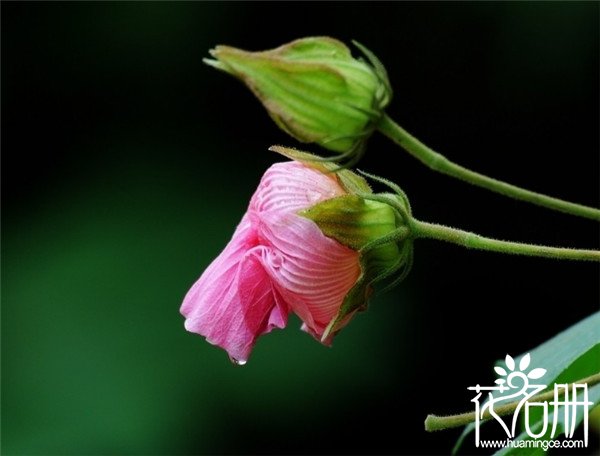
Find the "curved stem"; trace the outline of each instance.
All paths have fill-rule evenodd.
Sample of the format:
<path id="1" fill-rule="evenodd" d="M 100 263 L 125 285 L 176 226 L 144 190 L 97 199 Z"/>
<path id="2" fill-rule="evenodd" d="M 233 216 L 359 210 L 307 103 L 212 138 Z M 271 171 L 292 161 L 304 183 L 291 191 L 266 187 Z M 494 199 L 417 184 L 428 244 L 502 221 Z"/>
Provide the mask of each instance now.
<path id="1" fill-rule="evenodd" d="M 378 126 L 379 130 L 407 151 L 413 156 L 432 169 L 472 184 L 510 197 L 569 214 L 600 221 L 600 209 L 598 209 L 548 196 L 509 184 L 470 170 L 452 162 L 442 155 L 434 151 L 409 133 L 384 114 Z"/>
<path id="2" fill-rule="evenodd" d="M 424 222 L 412 219 L 411 224 L 411 230 L 415 238 L 426 238 L 435 239 L 459 245 L 467 248 L 490 251 L 509 254 L 570 260 L 591 261 L 600 261 L 600 251 L 554 247 L 498 240 L 481 236 L 474 233 L 441 225 Z"/>
<path id="3" fill-rule="evenodd" d="M 425 430 L 429 432 L 464 426 L 473 422 L 476 420 L 476 412 L 467 412 L 461 414 L 446 416 L 427 415 L 425 422 Z M 498 416 L 504 416 L 515 412 L 520 403 L 520 401 L 502 405 L 493 409 Z M 569 385 L 570 390 L 573 384 L 586 384 L 590 387 L 600 383 L 600 372 L 589 377 L 576 381 Z M 554 399 L 554 389 L 532 397 L 528 400 L 538 402 L 542 402 Z M 489 410 L 486 410 L 481 418 L 482 421 L 492 418 Z"/>

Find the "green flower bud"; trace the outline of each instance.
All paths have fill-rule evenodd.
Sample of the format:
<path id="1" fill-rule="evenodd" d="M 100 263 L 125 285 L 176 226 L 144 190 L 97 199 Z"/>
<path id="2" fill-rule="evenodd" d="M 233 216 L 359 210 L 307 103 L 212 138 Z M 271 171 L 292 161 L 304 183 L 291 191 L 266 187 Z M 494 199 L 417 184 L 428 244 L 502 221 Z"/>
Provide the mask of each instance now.
<path id="1" fill-rule="evenodd" d="M 332 151 L 349 154 L 360 149 L 391 98 L 391 91 L 384 68 L 374 55 L 357 43 L 370 62 L 353 58 L 348 48 L 340 41 L 327 37 L 310 37 L 297 40 L 272 50 L 260 52 L 250 52 L 226 46 L 218 46 L 209 52 L 217 60 L 205 59 L 205 63 L 231 74 L 244 82 L 260 100 L 279 127 L 301 142 L 316 143 Z"/>
<path id="2" fill-rule="evenodd" d="M 346 168 L 335 173 L 341 184 L 348 194 L 323 201 L 300 212 L 300 215 L 314 221 L 325 235 L 334 239 L 359 253 L 361 273 L 356 283 L 346 296 L 337 316 L 333 319 L 324 333 L 323 338 L 335 333 L 353 313 L 366 309 L 368 298 L 372 293 L 374 284 L 388 278 L 394 279 L 392 285 L 403 279 L 412 267 L 413 240 L 410 228 L 411 213 L 407 198 L 397 186 L 382 179 L 369 176 L 383 183 L 391 186 L 396 193 L 373 194 L 365 179 Z M 301 161 L 324 172 L 331 172 L 337 167 L 333 163 L 315 161 L 315 156 L 302 152 L 273 145 L 271 149 L 297 161 Z"/>

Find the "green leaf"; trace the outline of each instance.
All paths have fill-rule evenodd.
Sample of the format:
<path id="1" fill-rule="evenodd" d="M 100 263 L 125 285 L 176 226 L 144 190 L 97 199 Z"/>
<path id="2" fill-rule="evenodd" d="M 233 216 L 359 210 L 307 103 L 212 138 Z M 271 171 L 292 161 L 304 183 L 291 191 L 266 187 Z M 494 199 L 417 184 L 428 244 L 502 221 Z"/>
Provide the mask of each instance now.
<path id="1" fill-rule="evenodd" d="M 513 456 L 546 454 L 546 451 L 540 450 L 540 448 L 518 448 L 508 447 L 496 452 L 493 456 Z M 600 400 L 600 383 L 588 389 L 588 397 L 589 401 L 593 402 L 593 406 L 588 407 L 588 412 L 592 408 L 597 405 Z M 564 406 L 559 406 L 557 415 L 558 417 L 557 431 L 554 439 L 565 433 L 564 418 Z M 553 419 L 552 413 L 549 413 L 548 426 L 548 431 L 546 435 L 536 440 L 544 441 L 549 441 L 552 427 Z M 577 428 L 583 419 L 583 407 L 578 405 L 575 425 Z M 533 439 L 524 431 L 519 436 L 515 437 L 514 441 L 529 441 Z M 542 427 L 542 422 L 540 420 L 532 426 L 532 432 L 537 433 Z"/>
<path id="2" fill-rule="evenodd" d="M 590 351 L 594 353 L 594 347 L 600 344 L 600 311 L 573 325 L 536 348 L 526 352 L 515 359 L 516 364 L 520 365 L 521 359 L 529 353 L 531 358 L 532 367 L 540 366 L 546 369 L 546 373 L 541 380 L 549 386 L 558 381 L 574 381 L 580 378 L 572 378 L 585 362 L 587 356 L 593 357 L 593 355 L 587 355 Z M 451 454 L 456 454 L 466 437 L 476 428 L 473 423 L 465 427 Z M 595 386 L 589 391 L 596 390 L 599 386 Z M 572 372 L 568 369 L 574 365 Z M 581 357 L 582 361 L 578 362 Z"/>
<path id="3" fill-rule="evenodd" d="M 580 379 L 588 377 L 600 371 L 600 344 L 597 344 L 577 359 L 571 366 L 561 373 L 553 383 L 562 384 L 566 384 L 575 382 Z M 530 414 L 530 422 L 535 423 L 532 427 L 536 433 L 541 429 L 543 416 L 541 410 L 533 409 Z M 559 417 L 557 427 L 557 431 L 554 439 L 565 433 L 564 420 L 564 407 L 560 406 L 556 415 Z M 599 399 L 600 385 L 596 385 L 588 389 L 589 399 L 595 404 L 588 409 L 589 411 L 596 406 Z M 498 455 L 510 455 L 523 454 L 523 449 L 513 448 L 508 448 L 495 453 Z M 544 436 L 537 439 L 547 441 L 552 440 L 550 437 L 553 420 L 553 414 L 549 414 L 549 420 L 548 431 Z M 577 416 L 576 427 L 580 424 L 583 418 L 583 410 L 580 405 L 577 410 Z M 520 441 L 533 440 L 523 431 L 514 441 Z"/>
<path id="4" fill-rule="evenodd" d="M 561 384 L 572 383 L 600 372 L 600 344 L 597 344 L 581 356 L 574 362 L 554 380 L 554 383 Z M 534 409 L 530 413 L 530 421 L 533 422 L 542 419 L 542 412 Z M 520 430 L 524 430 L 523 425 Z"/>

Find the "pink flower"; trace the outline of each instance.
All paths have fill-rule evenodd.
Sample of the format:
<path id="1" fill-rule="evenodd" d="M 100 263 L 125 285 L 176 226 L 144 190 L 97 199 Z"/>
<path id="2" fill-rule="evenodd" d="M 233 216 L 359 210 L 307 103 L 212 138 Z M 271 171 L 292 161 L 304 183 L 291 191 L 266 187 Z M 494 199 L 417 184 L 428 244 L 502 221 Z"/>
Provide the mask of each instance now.
<path id="1" fill-rule="evenodd" d="M 242 364 L 246 362 L 258 337 L 276 328 L 284 328 L 290 311 L 296 313 L 303 322 L 302 329 L 329 345 L 333 336 L 327 329 L 337 316 L 346 296 L 359 278 L 361 271 L 358 252 L 325 235 L 316 223 L 297 213 L 324 201 L 348 194 L 334 173 L 325 173 L 299 162 L 276 163 L 267 170 L 251 200 L 248 208 L 228 245 L 206 270 L 188 292 L 181 307 L 186 330 L 205 336 L 207 341 L 226 350 L 233 361 Z M 348 322 L 353 312 L 335 327 L 337 331 Z"/>

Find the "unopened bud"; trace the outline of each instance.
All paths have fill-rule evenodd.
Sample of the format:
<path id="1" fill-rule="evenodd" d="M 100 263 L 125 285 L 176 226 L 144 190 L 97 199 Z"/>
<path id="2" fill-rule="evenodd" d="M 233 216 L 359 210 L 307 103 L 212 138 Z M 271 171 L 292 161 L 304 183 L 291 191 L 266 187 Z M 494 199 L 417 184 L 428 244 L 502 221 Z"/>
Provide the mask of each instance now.
<path id="1" fill-rule="evenodd" d="M 357 44 L 366 55 L 370 63 L 352 56 L 349 49 L 340 41 L 327 37 L 310 37 L 297 40 L 272 50 L 257 52 L 250 52 L 227 46 L 218 46 L 209 52 L 216 60 L 204 59 L 205 63 L 231 74 L 244 82 L 260 100 L 278 126 L 301 142 L 316 143 L 332 151 L 347 153 L 358 150 L 370 134 L 391 98 L 391 91 L 384 68 L 372 53 Z"/>

